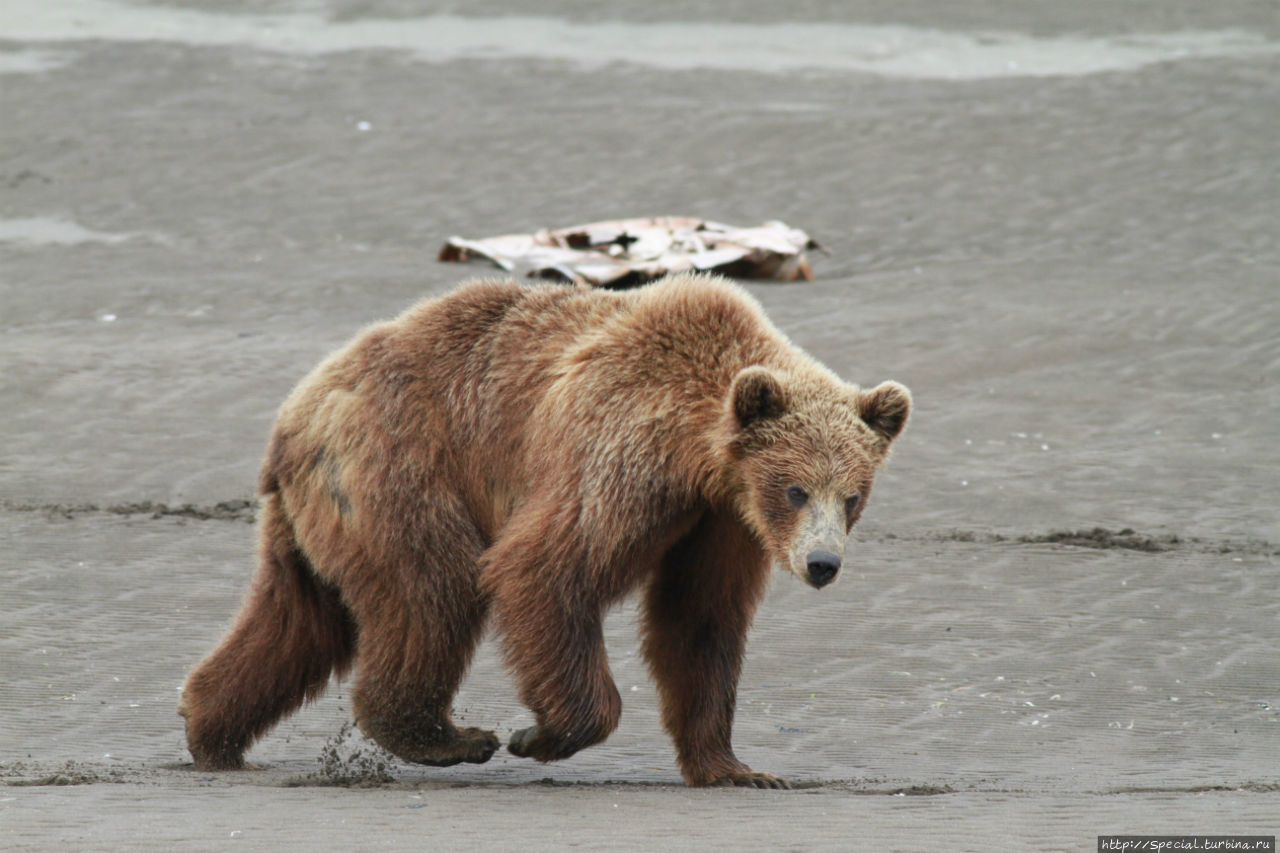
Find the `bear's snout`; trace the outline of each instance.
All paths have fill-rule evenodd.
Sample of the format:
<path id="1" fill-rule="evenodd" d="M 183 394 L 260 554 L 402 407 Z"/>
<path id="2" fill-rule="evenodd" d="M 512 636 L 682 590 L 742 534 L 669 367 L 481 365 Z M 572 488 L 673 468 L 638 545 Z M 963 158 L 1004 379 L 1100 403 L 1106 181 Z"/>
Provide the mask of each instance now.
<path id="1" fill-rule="evenodd" d="M 815 588 L 821 588 L 834 580 L 841 566 L 841 557 L 833 553 L 826 551 L 815 550 L 810 552 L 806 557 L 809 580 Z"/>

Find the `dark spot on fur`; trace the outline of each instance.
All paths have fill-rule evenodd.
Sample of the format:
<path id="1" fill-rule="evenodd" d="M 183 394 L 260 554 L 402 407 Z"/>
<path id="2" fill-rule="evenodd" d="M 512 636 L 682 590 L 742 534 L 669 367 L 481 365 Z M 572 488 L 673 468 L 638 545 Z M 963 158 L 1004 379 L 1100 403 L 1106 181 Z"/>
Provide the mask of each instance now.
<path id="1" fill-rule="evenodd" d="M 320 471 L 324 479 L 324 483 L 330 498 L 338 509 L 340 515 L 345 518 L 351 514 L 352 504 L 341 483 L 341 469 L 338 463 L 328 452 L 326 447 L 321 447 L 315 451 L 312 457 L 312 465 Z"/>

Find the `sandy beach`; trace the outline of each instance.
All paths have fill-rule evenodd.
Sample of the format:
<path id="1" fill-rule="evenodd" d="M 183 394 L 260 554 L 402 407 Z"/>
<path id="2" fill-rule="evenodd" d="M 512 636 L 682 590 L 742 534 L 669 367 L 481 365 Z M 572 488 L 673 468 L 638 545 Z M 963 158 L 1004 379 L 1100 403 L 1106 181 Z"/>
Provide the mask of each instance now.
<path id="1" fill-rule="evenodd" d="M 395 0 L 155 0 L 14 0 L 0 15 L 0 838 L 6 850 L 461 849 L 1094 850 L 1098 834 L 1280 834 L 1280 20 L 1269 0 L 941 4 L 698 2 L 678 11 L 636 2 L 412 3 Z M 346 682 L 283 723 L 249 752 L 258 769 L 229 774 L 192 771 L 175 705 L 185 673 L 225 631 L 253 569 L 255 476 L 277 406 L 304 372 L 361 328 L 489 268 L 436 263 L 442 241 L 665 213 L 750 225 L 778 218 L 815 236 L 831 253 L 813 258 L 815 282 L 746 284 L 786 335 L 849 381 L 869 386 L 890 377 L 911 387 L 917 407 L 848 550 L 843 580 L 819 593 L 779 573 L 754 625 L 739 693 L 734 745 L 745 762 L 791 780 L 792 792 L 683 788 L 639 651 L 631 604 L 610 613 L 607 646 L 624 705 L 621 728 L 604 744 L 548 766 L 499 753 L 486 765 L 438 770 L 392 761 L 351 731 Z M 531 722 L 489 637 L 457 699 L 456 719 L 507 734 Z"/>

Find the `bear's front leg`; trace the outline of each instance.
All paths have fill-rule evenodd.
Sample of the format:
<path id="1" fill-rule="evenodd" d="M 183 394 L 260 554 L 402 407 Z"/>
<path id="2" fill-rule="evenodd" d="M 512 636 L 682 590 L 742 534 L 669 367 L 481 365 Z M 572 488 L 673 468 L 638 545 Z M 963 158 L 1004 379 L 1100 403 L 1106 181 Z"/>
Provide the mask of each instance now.
<path id="1" fill-rule="evenodd" d="M 514 536 L 496 546 L 486 557 L 483 584 L 489 594 L 495 625 L 501 634 L 506 661 L 518 681 L 520 699 L 534 712 L 537 725 L 515 732 L 507 747 L 514 755 L 545 761 L 560 760 L 602 741 L 617 728 L 622 703 L 608 667 L 602 628 L 602 591 L 591 584 L 583 574 Z M 550 534 L 538 537 L 545 543 L 557 541 Z"/>
<path id="2" fill-rule="evenodd" d="M 731 743 L 736 691 L 747 634 L 756 606 L 764 591 L 769 565 L 765 556 L 734 519 L 710 513 L 666 555 L 646 594 L 643 617 L 644 651 L 660 693 L 662 719 L 675 744 L 683 778 L 691 786 L 730 785 L 769 788 L 788 788 L 787 782 L 771 774 L 753 771 L 735 756 Z"/>
<path id="3" fill-rule="evenodd" d="M 507 748 L 512 754 L 545 762 L 567 758 L 581 750 L 605 740 L 617 727 L 621 710 L 621 700 L 608 668 L 599 615 L 560 613 L 529 621 L 527 612 L 524 629 L 507 633 L 505 640 L 507 655 L 519 682 L 521 698 L 535 714 L 537 724 L 513 733 Z"/>

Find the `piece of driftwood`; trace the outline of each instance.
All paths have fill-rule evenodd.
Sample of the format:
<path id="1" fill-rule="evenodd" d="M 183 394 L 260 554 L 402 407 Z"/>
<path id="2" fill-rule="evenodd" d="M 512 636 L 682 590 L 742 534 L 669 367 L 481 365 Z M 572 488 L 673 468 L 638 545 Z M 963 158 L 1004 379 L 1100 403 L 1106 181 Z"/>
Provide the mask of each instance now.
<path id="1" fill-rule="evenodd" d="M 480 257 L 513 274 L 585 283 L 610 288 L 628 288 L 670 273 L 689 271 L 715 271 L 735 278 L 793 280 L 814 278 L 804 250 L 826 251 L 804 232 L 774 220 L 756 227 L 742 228 L 690 217 L 654 217 L 605 221 L 554 230 L 542 229 L 532 234 L 513 234 L 474 240 L 450 236 L 438 254 L 440 262 L 465 262 Z"/>

